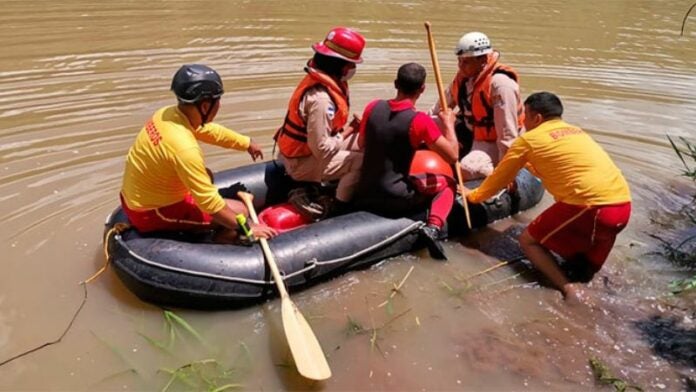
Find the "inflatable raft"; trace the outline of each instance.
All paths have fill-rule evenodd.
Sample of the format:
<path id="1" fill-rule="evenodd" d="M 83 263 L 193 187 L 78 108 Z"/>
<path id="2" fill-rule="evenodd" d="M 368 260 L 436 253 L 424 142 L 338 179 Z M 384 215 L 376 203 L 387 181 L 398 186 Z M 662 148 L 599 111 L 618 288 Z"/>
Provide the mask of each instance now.
<path id="1" fill-rule="evenodd" d="M 277 294 L 261 248 L 257 242 L 251 246 L 215 244 L 178 233 L 143 235 L 133 229 L 111 230 L 129 222 L 121 209 L 117 208 L 106 220 L 106 246 L 113 267 L 119 277 L 129 289 L 144 301 L 165 305 L 192 308 L 231 308 L 257 303 Z M 386 258 L 421 248 L 425 245 L 418 233 L 425 215 L 391 219 L 362 211 L 331 218 L 282 233 L 268 242 L 289 290 L 294 290 L 354 269 L 368 266 Z M 241 183 L 254 197 L 254 205 L 257 211 L 286 201 L 289 191 L 296 186 L 279 163 L 271 161 L 246 166 L 215 173 L 215 182 L 224 197 L 234 197 Z M 504 192 L 486 203 L 469 206 L 473 227 L 481 227 L 538 204 L 544 191 L 539 180 L 524 170 L 517 176 L 518 191 L 512 195 Z M 457 201 L 449 217 L 445 232 L 449 237 L 465 234 L 467 230 L 463 206 Z M 467 186 L 476 187 L 478 182 L 468 182 Z"/>

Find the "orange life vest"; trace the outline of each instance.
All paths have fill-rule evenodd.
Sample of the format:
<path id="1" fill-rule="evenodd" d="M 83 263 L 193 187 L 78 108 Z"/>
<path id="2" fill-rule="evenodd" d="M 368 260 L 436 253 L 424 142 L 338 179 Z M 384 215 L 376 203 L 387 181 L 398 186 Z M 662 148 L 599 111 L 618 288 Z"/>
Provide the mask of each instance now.
<path id="1" fill-rule="evenodd" d="M 454 100 L 458 105 L 468 127 L 470 127 L 474 135 L 474 140 L 481 141 L 495 142 L 497 139 L 497 133 L 495 128 L 493 104 L 491 101 L 491 81 L 494 74 L 501 73 L 505 74 L 515 81 L 519 83 L 519 77 L 517 72 L 511 67 L 501 64 L 497 62 L 499 55 L 496 53 L 490 56 L 488 62 L 473 84 L 473 90 L 471 94 L 471 103 L 469 100 L 469 96 L 464 85 L 468 79 L 463 77 L 459 72 L 455 77 L 450 88 L 451 93 Z M 522 102 L 520 101 L 517 106 L 517 120 L 518 130 L 522 129 L 524 125 L 524 111 Z M 471 115 L 464 115 L 464 111 L 469 111 Z"/>
<path id="2" fill-rule="evenodd" d="M 280 151 L 285 157 L 294 158 L 308 156 L 312 154 L 307 142 L 307 131 L 306 124 L 299 110 L 301 100 L 307 90 L 319 84 L 325 87 L 337 108 L 332 121 L 332 134 L 339 132 L 347 122 L 349 111 L 348 86 L 344 83 L 339 84 L 333 78 L 322 72 L 308 66 L 304 70 L 308 73 L 299 84 L 293 94 L 289 102 L 288 109 L 283 125 L 279 128 L 274 137 L 278 144 Z"/>

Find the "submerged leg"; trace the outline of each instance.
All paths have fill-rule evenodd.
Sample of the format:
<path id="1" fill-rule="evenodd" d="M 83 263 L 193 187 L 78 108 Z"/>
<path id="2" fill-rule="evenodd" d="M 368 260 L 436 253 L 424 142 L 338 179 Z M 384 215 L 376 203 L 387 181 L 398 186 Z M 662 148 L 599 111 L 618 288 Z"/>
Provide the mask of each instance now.
<path id="1" fill-rule="evenodd" d="M 564 297 L 568 297 L 567 287 L 570 282 L 562 270 L 556 262 L 552 254 L 531 235 L 528 229 L 519 236 L 519 243 L 523 251 L 532 264 L 546 277 L 551 281 L 551 283 L 563 293 Z"/>

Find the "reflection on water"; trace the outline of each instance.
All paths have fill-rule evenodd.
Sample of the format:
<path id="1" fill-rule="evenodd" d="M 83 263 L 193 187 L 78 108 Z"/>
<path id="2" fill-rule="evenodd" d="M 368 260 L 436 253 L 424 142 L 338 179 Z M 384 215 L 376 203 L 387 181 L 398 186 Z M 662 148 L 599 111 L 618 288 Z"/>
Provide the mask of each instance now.
<path id="1" fill-rule="evenodd" d="M 421 253 L 396 258 L 365 271 L 356 271 L 293 296 L 323 344 L 335 376 L 324 385 L 309 385 L 289 366 L 277 301 L 256 308 L 225 312 L 178 311 L 206 341 L 204 345 L 180 329 L 171 345 L 158 346 L 155 341 L 168 343 L 168 331 L 160 310 L 133 297 L 111 272 L 90 285 L 88 304 L 63 342 L 0 368 L 1 389 L 162 389 L 172 377 L 167 371 L 193 364 L 230 377 L 218 383 L 243 383 L 246 389 L 576 389 L 595 385 L 587 360 L 598 356 L 621 377 L 649 389 L 680 389 L 693 377 L 693 300 L 675 310 L 663 299 L 666 283 L 680 275 L 650 252 L 650 219 L 678 209 L 692 192 L 678 176 L 680 168 L 664 135 L 694 137 L 695 100 L 696 30 L 692 17 L 683 38 L 678 33 L 689 1 L 664 2 L 593 1 L 560 3 L 544 0 L 518 2 L 330 1 L 199 1 L 103 2 L 75 0 L 62 3 L 5 1 L 0 20 L 0 197 L 0 242 L 4 270 L 0 278 L 0 360 L 57 337 L 83 295 L 77 284 L 102 265 L 101 224 L 116 204 L 124 155 L 139 127 L 154 110 L 173 101 L 168 89 L 170 77 L 181 63 L 205 62 L 221 72 L 227 91 L 218 121 L 258 139 L 269 159 L 272 147 L 271 136 L 283 117 L 287 100 L 310 53 L 309 46 L 335 25 L 352 25 L 368 37 L 365 59 L 351 85 L 353 110 L 358 111 L 372 98 L 392 96 L 394 72 L 405 61 L 429 63 L 422 18 L 432 21 L 444 78 L 449 81 L 457 66 L 451 50 L 459 36 L 470 29 L 486 31 L 506 62 L 521 71 L 523 96 L 542 89 L 557 92 L 566 104 L 566 119 L 588 129 L 616 160 L 631 184 L 636 212 L 600 277 L 590 286 L 599 301 L 593 309 L 569 309 L 555 292 L 536 286 L 537 275 L 520 263 L 466 280 L 460 279 L 499 262 L 477 249 L 512 224 L 526 224 L 551 201 L 468 238 L 446 243 L 450 263 L 438 263 Z M 208 162 L 215 171 L 247 163 L 247 155 L 205 147 Z M 388 305 L 380 306 L 411 267 L 415 270 Z M 437 98 L 432 80 L 420 104 L 426 108 Z M 177 377 L 170 389 L 188 388 Z"/>

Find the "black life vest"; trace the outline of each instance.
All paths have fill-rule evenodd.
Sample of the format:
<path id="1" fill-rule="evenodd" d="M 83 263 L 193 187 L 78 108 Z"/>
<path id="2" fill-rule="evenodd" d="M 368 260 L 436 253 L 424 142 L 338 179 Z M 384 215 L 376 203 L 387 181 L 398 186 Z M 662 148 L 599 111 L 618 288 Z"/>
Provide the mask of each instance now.
<path id="1" fill-rule="evenodd" d="M 392 111 L 388 101 L 380 100 L 373 108 L 367 120 L 365 131 L 365 150 L 361 176 L 358 186 L 358 195 L 373 194 L 379 194 L 398 197 L 405 196 L 414 191 L 408 180 L 410 164 L 415 152 L 411 145 L 409 136 L 412 121 L 417 113 L 413 108 L 400 111 Z"/>

